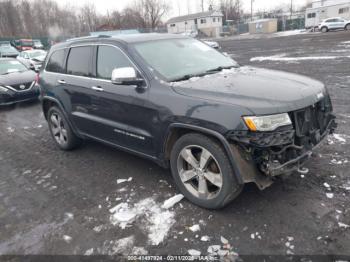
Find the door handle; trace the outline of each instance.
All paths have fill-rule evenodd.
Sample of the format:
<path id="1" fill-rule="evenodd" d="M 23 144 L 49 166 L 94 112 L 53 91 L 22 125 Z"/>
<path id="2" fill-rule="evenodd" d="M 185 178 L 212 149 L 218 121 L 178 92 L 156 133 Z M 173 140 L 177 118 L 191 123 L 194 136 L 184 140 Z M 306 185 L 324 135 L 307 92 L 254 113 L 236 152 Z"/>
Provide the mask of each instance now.
<path id="1" fill-rule="evenodd" d="M 60 84 L 66 84 L 66 81 L 64 80 L 58 80 L 57 82 Z"/>
<path id="2" fill-rule="evenodd" d="M 97 91 L 101 92 L 105 90 L 104 89 L 98 86 L 92 86 L 91 89 Z"/>

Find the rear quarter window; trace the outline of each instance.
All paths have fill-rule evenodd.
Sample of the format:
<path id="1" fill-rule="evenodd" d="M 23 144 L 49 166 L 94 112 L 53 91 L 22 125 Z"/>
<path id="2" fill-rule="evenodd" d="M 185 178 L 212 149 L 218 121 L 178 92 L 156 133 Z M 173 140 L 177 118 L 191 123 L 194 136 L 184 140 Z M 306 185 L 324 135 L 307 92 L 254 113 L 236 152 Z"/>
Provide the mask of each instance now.
<path id="1" fill-rule="evenodd" d="M 64 71 L 64 66 L 65 50 L 60 50 L 53 52 L 49 59 L 49 60 L 46 67 L 46 71 L 51 72 L 59 73 L 63 73 Z"/>

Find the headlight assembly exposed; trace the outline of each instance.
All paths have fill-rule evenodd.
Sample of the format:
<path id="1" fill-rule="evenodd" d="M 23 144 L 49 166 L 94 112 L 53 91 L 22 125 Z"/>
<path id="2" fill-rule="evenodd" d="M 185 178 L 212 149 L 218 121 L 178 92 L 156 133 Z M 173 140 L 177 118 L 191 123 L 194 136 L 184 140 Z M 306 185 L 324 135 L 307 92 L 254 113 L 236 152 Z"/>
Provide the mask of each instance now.
<path id="1" fill-rule="evenodd" d="M 8 90 L 8 89 L 2 86 L 0 86 L 0 92 L 7 92 Z"/>
<path id="2" fill-rule="evenodd" d="M 270 115 L 266 116 L 247 116 L 243 117 L 245 123 L 251 132 L 252 131 L 273 131 L 279 127 L 283 126 L 290 125 L 292 124 L 291 120 L 288 114 L 287 113 L 283 113 L 283 114 Z"/>

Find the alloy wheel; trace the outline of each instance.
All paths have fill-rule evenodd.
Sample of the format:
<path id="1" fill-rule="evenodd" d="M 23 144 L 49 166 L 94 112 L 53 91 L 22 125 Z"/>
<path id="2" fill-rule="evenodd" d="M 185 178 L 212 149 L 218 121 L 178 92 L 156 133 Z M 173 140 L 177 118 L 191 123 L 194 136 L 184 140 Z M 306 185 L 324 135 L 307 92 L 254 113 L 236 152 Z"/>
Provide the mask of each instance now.
<path id="1" fill-rule="evenodd" d="M 68 140 L 67 131 L 64 124 L 62 117 L 58 114 L 56 113 L 52 113 L 50 119 L 50 121 L 51 125 L 50 125 L 52 133 L 54 137 L 58 144 L 63 145 L 65 145 L 66 144 Z"/>
<path id="2" fill-rule="evenodd" d="M 198 198 L 207 200 L 215 198 L 221 190 L 223 185 L 223 176 L 219 165 L 217 161 L 213 155 L 206 149 L 202 147 L 195 145 L 191 145 L 182 149 L 178 157 L 177 164 L 177 169 L 181 180 L 183 184 L 190 193 Z"/>

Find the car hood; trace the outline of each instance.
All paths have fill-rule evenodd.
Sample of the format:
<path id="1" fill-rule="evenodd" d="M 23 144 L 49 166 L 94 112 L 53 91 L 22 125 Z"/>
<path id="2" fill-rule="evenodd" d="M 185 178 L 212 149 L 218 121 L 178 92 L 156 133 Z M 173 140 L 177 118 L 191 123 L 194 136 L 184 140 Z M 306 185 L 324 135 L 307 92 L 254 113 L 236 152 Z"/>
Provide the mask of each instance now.
<path id="1" fill-rule="evenodd" d="M 34 71 L 28 70 L 29 71 L 19 72 L 15 72 L 10 74 L 4 75 L 0 75 L 0 85 L 5 86 L 17 85 L 19 84 L 31 82 L 35 80 L 36 73 Z"/>
<path id="2" fill-rule="evenodd" d="M 188 81 L 174 82 L 171 84 L 174 91 L 180 94 L 187 96 L 241 106 L 247 109 L 256 115 L 267 114 L 274 114 L 288 112 L 303 108 L 312 105 L 327 95 L 324 85 L 320 82 L 307 77 L 295 74 L 272 70 L 250 67 L 241 67 L 228 70 L 224 70 L 219 73 L 198 78 L 192 78 Z"/>
<path id="3" fill-rule="evenodd" d="M 15 54 L 19 54 L 19 52 L 15 49 L 9 48 L 5 48 L 7 49 L 0 49 L 0 53 L 3 55 L 8 54 L 12 54 L 10 55 Z"/>

